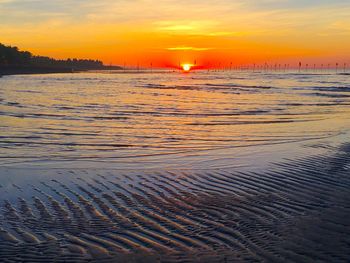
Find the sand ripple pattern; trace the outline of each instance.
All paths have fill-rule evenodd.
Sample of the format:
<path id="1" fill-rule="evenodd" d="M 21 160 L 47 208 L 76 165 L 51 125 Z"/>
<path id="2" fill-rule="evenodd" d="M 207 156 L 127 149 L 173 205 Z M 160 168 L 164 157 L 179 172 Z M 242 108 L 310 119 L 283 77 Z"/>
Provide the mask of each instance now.
<path id="1" fill-rule="evenodd" d="M 71 170 L 57 171 L 55 176 L 44 176 L 34 182 L 1 184 L 0 241 L 1 262 L 192 262 L 348 262 L 350 255 L 350 159 L 350 144 L 343 144 L 340 148 L 331 150 L 329 155 L 320 155 L 274 163 L 266 171 L 254 172 L 234 170 L 198 171 L 170 171 L 166 172 L 148 171 L 123 171 L 107 170 L 103 171 Z"/>

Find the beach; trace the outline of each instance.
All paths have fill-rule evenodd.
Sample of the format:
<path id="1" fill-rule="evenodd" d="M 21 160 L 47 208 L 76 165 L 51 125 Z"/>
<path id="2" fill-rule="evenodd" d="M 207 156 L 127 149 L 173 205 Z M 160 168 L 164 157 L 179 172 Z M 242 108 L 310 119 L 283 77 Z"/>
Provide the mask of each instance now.
<path id="1" fill-rule="evenodd" d="M 350 124 L 349 120 L 350 82 L 347 75 L 341 75 L 334 72 L 255 72 L 249 71 L 199 72 L 189 74 L 173 73 L 135 74 L 91 73 L 5 76 L 0 79 L 1 144 L 0 165 L 0 256 L 6 262 L 270 262 L 347 262 L 350 257 L 350 226 L 347 219 L 350 214 Z"/>

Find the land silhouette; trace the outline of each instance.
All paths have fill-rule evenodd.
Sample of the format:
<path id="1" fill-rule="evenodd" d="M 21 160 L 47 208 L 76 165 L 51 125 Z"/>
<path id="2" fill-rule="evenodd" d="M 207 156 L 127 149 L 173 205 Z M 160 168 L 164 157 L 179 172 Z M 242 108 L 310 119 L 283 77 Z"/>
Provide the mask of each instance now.
<path id="1" fill-rule="evenodd" d="M 81 59 L 71 58 L 64 60 L 60 60 L 44 56 L 40 56 L 34 55 L 28 51 L 21 51 L 18 47 L 12 46 L 7 46 L 0 43 L 0 75 L 23 74 L 48 73 L 61 73 L 91 70 L 99 70 L 122 69 L 118 66 L 105 66 L 102 61 L 89 59 Z"/>

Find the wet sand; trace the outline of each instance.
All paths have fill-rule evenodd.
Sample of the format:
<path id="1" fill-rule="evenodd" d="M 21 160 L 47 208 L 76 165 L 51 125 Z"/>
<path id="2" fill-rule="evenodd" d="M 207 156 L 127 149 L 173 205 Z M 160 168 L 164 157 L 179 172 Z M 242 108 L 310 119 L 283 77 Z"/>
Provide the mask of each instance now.
<path id="1" fill-rule="evenodd" d="M 0 254 L 2 262 L 200 262 L 348 262 L 350 253 L 350 143 L 343 143 L 337 147 L 324 145 L 318 146 L 328 148 L 326 153 L 300 158 L 286 159 L 269 165 L 268 169 L 257 172 L 237 169 L 200 170 L 196 171 L 178 169 L 169 171 L 145 170 L 129 170 L 39 169 L 1 168 Z"/>

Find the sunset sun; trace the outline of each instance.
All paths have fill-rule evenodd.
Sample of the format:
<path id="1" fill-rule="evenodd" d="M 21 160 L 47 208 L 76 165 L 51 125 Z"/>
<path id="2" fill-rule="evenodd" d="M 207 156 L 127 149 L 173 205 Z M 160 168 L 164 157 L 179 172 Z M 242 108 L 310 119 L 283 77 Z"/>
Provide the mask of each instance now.
<path id="1" fill-rule="evenodd" d="M 182 65 L 183 71 L 188 72 L 191 70 L 192 65 L 190 64 L 184 64 Z"/>

